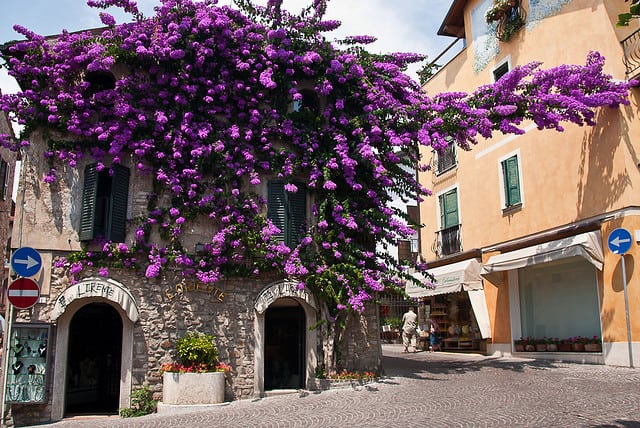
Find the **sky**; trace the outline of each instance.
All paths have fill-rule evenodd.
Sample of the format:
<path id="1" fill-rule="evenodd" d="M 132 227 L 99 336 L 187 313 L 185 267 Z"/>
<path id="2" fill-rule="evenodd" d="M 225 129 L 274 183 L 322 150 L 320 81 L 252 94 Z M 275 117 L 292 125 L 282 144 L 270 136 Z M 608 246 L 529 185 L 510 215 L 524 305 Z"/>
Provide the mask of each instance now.
<path id="1" fill-rule="evenodd" d="M 453 0 L 329 0 L 326 18 L 341 20 L 342 26 L 327 36 L 339 38 L 349 35 L 368 35 L 377 37 L 377 41 L 368 47 L 369 51 L 378 53 L 407 52 L 425 54 L 430 60 L 435 58 L 454 40 L 449 37 L 438 36 L 437 31 L 445 16 Z M 103 26 L 98 17 L 100 10 L 89 8 L 86 4 L 86 0 L 2 0 L 2 11 L 0 15 L 0 43 L 23 38 L 13 30 L 13 25 L 19 24 L 41 35 L 58 35 L 62 30 L 75 31 Z M 0 88 L 4 94 L 17 92 L 17 83 L 2 70 L 0 74 Z M 137 0 L 138 7 L 147 16 L 152 15 L 154 6 L 160 5 L 160 0 Z M 284 0 L 284 8 L 293 12 L 298 12 L 312 0 Z M 119 23 L 128 21 L 131 17 L 114 10 L 108 10 Z M 415 72 L 421 64 L 412 66 L 408 71 L 411 76 L 417 79 Z M 220 0 L 218 4 L 231 4 L 231 0 Z M 265 4 L 265 0 L 253 0 L 257 4 Z"/>

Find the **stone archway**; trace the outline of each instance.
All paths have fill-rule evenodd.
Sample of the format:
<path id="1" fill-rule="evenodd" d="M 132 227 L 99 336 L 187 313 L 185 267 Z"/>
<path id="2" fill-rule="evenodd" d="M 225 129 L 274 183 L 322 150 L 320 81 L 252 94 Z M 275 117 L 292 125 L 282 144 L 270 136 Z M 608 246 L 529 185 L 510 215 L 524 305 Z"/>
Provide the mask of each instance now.
<path id="1" fill-rule="evenodd" d="M 122 332 L 118 408 L 129 407 L 130 395 L 132 381 L 131 372 L 133 353 L 133 334 L 134 324 L 139 318 L 139 309 L 133 297 L 125 286 L 111 279 L 97 278 L 88 278 L 69 287 L 56 299 L 50 318 L 52 322 L 57 320 L 56 339 L 56 351 L 54 359 L 54 373 L 51 416 L 53 420 L 63 419 L 65 408 L 66 386 L 69 345 L 69 334 L 73 317 L 82 308 L 93 303 L 107 304 L 116 311 L 122 322 Z"/>
<path id="2" fill-rule="evenodd" d="M 298 289 L 296 281 L 282 280 L 270 284 L 264 288 L 255 300 L 254 337 L 255 342 L 254 365 L 254 387 L 255 395 L 259 397 L 265 396 L 265 311 L 279 299 L 292 299 L 296 301 L 304 312 L 304 324 L 308 327 L 316 324 L 318 320 L 319 307 L 316 297 L 306 289 Z M 317 330 L 306 328 L 304 339 L 300 342 L 304 342 L 304 353 L 305 359 L 304 364 L 305 372 L 300 382 L 301 385 L 307 385 L 309 379 L 314 376 L 314 371 L 318 364 L 317 345 L 318 341 Z"/>

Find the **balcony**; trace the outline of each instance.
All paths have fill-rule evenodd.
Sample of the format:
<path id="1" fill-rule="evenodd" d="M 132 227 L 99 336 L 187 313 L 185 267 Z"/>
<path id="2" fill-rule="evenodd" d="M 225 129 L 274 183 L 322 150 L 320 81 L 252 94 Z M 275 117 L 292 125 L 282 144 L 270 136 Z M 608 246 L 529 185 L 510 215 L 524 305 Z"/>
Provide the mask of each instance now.
<path id="1" fill-rule="evenodd" d="M 443 229 L 437 232 L 436 253 L 437 257 L 442 257 L 458 253 L 462 251 L 461 238 L 461 224 Z"/>
<path id="2" fill-rule="evenodd" d="M 640 75 L 640 30 L 637 30 L 621 42 L 624 54 L 624 63 L 626 67 L 626 75 L 628 79 L 637 79 Z"/>

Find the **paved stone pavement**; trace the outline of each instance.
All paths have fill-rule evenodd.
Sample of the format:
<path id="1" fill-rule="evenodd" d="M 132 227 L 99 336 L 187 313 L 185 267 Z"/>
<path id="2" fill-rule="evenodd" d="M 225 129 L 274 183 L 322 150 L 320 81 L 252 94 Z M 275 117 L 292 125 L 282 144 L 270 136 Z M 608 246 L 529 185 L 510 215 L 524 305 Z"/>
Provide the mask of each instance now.
<path id="1" fill-rule="evenodd" d="M 164 413 L 126 419 L 116 417 L 69 419 L 43 426 L 59 428 L 89 427 L 93 428 L 112 427 L 154 428 L 175 427 L 266 427 L 270 428 L 283 427 L 406 427 L 415 426 L 446 427 L 640 427 L 640 369 L 509 358 L 499 358 L 470 354 L 420 352 L 413 354 L 402 354 L 400 345 L 383 345 L 386 376 L 369 385 L 320 392 L 302 391 L 293 394 L 225 403 L 202 410 L 168 414 Z"/>

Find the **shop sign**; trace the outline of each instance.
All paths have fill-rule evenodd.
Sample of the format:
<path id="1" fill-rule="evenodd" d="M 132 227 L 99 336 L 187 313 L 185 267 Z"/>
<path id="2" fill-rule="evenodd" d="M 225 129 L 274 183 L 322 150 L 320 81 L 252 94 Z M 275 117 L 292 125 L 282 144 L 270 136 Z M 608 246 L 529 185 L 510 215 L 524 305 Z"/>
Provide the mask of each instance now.
<path id="1" fill-rule="evenodd" d="M 199 292 L 208 294 L 219 302 L 223 302 L 225 294 L 223 290 L 210 284 L 203 283 L 203 282 L 191 279 L 184 279 L 172 288 L 165 291 L 165 296 L 170 302 L 176 298 L 183 298 L 186 292 Z"/>
<path id="2" fill-rule="evenodd" d="M 139 316 L 139 311 L 136 303 L 133 297 L 125 287 L 110 279 L 94 278 L 89 278 L 73 285 L 66 289 L 56 300 L 51 315 L 51 319 L 54 320 L 64 313 L 68 305 L 78 299 L 97 297 L 104 298 L 118 304 L 125 312 L 132 322 L 136 322 Z"/>
<path id="3" fill-rule="evenodd" d="M 256 299 L 255 308 L 258 313 L 263 313 L 276 299 L 283 297 L 296 297 L 302 299 L 315 309 L 317 309 L 314 298 L 305 287 L 300 289 L 299 290 L 297 282 L 285 280 L 274 284 L 264 289 Z"/>

